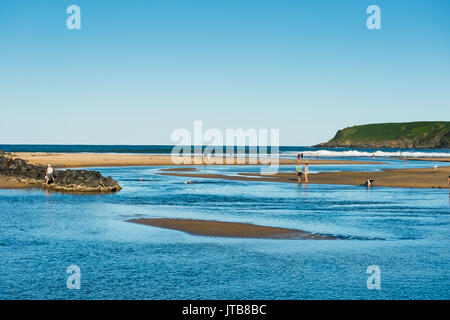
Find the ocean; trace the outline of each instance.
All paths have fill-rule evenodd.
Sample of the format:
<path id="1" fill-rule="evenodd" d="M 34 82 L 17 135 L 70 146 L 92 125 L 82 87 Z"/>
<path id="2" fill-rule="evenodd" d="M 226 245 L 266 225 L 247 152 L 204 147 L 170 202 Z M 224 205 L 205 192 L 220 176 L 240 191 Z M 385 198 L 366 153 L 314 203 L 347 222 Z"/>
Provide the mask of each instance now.
<path id="1" fill-rule="evenodd" d="M 353 157 L 372 157 L 373 154 L 378 157 L 397 157 L 401 156 L 414 157 L 450 157 L 450 149 L 365 149 L 343 148 L 320 148 L 305 146 L 279 146 L 277 150 L 268 148 L 271 154 L 278 154 L 281 158 L 294 157 L 299 153 L 303 153 L 306 155 L 324 157 L 333 157 L 337 158 L 344 157 L 348 158 Z M 15 144 L 0 144 L 0 151 L 11 152 L 54 152 L 87 153 L 128 153 L 166 155 L 172 152 L 174 145 L 37 145 Z M 252 154 L 253 149 L 247 146 L 244 149 L 244 155 Z M 234 154 L 239 154 L 240 151 L 236 145 L 233 149 Z M 223 153 L 226 153 L 226 147 L 222 147 Z M 190 151 L 195 154 L 193 145 Z M 263 152 L 258 148 L 255 149 L 259 153 Z M 202 146 L 202 150 L 205 150 L 206 146 Z"/>
<path id="2" fill-rule="evenodd" d="M 444 189 L 395 188 L 328 185 L 301 185 L 285 183 L 192 178 L 197 183 L 184 185 L 185 177 L 159 175 L 163 167 L 121 167 L 117 168 L 90 168 L 118 180 L 123 189 L 116 194 L 94 195 L 76 195 L 47 192 L 39 189 L 17 190 L 0 190 L 0 299 L 450 299 L 449 262 L 450 192 Z M 245 239 L 195 236 L 183 232 L 129 223 L 127 219 L 156 217 L 218 220 L 290 228 L 339 236 L 338 240 L 295 240 Z M 382 165 L 335 165 L 311 166 L 310 172 L 350 170 L 379 170 L 383 168 L 430 167 L 444 163 L 413 161 L 405 163 L 394 158 L 396 152 L 419 154 L 449 154 L 449 150 L 329 150 L 305 147 L 280 147 L 280 155 L 287 157 L 295 156 L 297 152 L 322 152 L 321 157 L 327 152 L 339 152 L 327 156 L 369 160 L 372 152 L 378 152 L 377 160 L 387 161 Z M 172 146 L 23 146 L 1 145 L 0 150 L 10 151 L 71 152 L 115 152 L 168 154 Z M 236 174 L 240 171 L 251 172 L 260 168 L 251 166 L 198 167 L 200 172 Z M 67 268 L 72 265 L 79 266 L 81 274 L 80 290 L 67 288 Z M 377 266 L 380 271 L 380 289 L 368 289 L 368 266 Z M 291 166 L 281 166 L 280 171 L 292 171 Z"/>

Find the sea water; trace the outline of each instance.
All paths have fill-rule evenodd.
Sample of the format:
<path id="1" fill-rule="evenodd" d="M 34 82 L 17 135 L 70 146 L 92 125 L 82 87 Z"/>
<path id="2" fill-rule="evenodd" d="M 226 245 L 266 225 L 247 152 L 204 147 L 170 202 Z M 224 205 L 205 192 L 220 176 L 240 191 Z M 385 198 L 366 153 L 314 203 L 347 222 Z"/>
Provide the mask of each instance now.
<path id="1" fill-rule="evenodd" d="M 0 190 L 0 299 L 450 299 L 449 265 L 450 261 L 449 229 L 450 221 L 449 190 L 374 187 L 369 190 L 359 186 L 318 185 L 191 178 L 159 175 L 161 167 L 98 168 L 104 176 L 112 175 L 124 188 L 116 194 L 96 195 L 76 195 L 47 192 L 39 189 L 19 190 Z M 178 231 L 130 223 L 126 219 L 141 218 L 182 218 L 242 222 L 337 235 L 340 240 L 286 240 L 231 238 L 197 236 Z M 235 174 L 239 172 L 256 172 L 259 168 L 250 166 L 200 167 L 200 172 Z M 77 265 L 81 270 L 80 289 L 69 289 L 67 267 Z M 367 267 L 377 265 L 380 270 L 380 290 L 369 290 Z M 311 171 L 369 169 L 363 165 L 311 166 Z M 389 160 L 388 166 L 403 166 L 401 162 Z M 194 184 L 183 184 L 186 179 L 194 180 Z M 290 166 L 280 170 L 293 170 Z"/>
<path id="2" fill-rule="evenodd" d="M 280 146 L 273 149 L 269 146 L 267 151 L 272 155 L 276 154 L 283 158 L 295 158 L 298 153 L 303 153 L 304 156 L 332 158 L 355 158 L 365 157 L 370 158 L 373 154 L 377 157 L 398 157 L 402 156 L 413 157 L 450 157 L 450 149 L 387 149 L 383 148 L 377 149 L 373 149 L 335 148 L 318 148 L 306 146 Z M 122 153 L 143 154 L 170 155 L 175 145 L 44 145 L 4 144 L 0 144 L 0 150 L 7 152 L 43 152 L 86 153 Z M 235 146 L 233 149 L 234 154 L 246 155 L 256 150 L 261 157 L 263 149 L 256 147 L 251 148 L 247 146 L 242 149 Z M 226 147 L 219 147 L 219 151 L 226 152 Z M 191 152 L 194 153 L 196 147 L 190 146 Z M 201 150 L 205 150 L 207 146 L 203 146 Z"/>

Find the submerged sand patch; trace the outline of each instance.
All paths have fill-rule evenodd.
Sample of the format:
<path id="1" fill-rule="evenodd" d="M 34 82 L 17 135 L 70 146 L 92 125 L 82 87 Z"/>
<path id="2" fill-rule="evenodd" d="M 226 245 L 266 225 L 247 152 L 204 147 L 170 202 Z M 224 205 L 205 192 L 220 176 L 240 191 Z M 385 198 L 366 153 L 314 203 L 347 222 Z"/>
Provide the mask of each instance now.
<path id="1" fill-rule="evenodd" d="M 300 230 L 274 227 L 257 225 L 245 223 L 202 220 L 182 219 L 156 218 L 149 219 L 142 218 L 127 220 L 129 222 L 152 226 L 156 227 L 176 230 L 185 232 L 190 234 L 204 236 L 220 237 L 243 238 L 276 239 L 287 239 L 333 240 L 338 239 L 334 236 L 307 232 Z"/>
<path id="2" fill-rule="evenodd" d="M 184 172 L 188 172 L 197 171 L 197 168 L 189 167 L 179 167 L 175 168 L 164 168 L 159 170 L 165 172 L 179 171 Z"/>

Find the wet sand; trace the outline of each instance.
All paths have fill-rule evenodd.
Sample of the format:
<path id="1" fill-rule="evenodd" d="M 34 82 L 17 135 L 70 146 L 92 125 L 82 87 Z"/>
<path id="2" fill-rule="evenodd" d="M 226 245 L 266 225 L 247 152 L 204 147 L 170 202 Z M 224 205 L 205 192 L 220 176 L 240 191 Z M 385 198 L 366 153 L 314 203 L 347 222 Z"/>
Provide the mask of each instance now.
<path id="1" fill-rule="evenodd" d="M 383 171 L 369 172 L 356 172 L 350 171 L 313 173 L 308 175 L 309 184 L 326 184 L 349 185 L 363 185 L 367 179 L 371 179 L 375 180 L 373 186 L 419 188 L 438 188 L 449 189 L 447 179 L 450 174 L 450 167 L 448 167 L 412 169 L 387 169 Z M 243 172 L 238 175 L 231 176 L 218 174 L 184 173 L 161 172 L 158 174 L 165 175 L 180 176 L 192 178 L 206 178 L 232 180 L 274 182 L 282 182 L 297 183 L 297 177 L 295 172 L 287 172 L 277 173 L 273 175 L 262 175 L 258 173 L 247 173 Z"/>
<path id="2" fill-rule="evenodd" d="M 147 225 L 156 227 L 176 230 L 195 235 L 219 237 L 246 238 L 275 239 L 288 239 L 335 240 L 336 238 L 332 236 L 312 233 L 299 230 L 274 227 L 254 225 L 246 223 L 226 222 L 203 220 L 177 219 L 159 218 L 157 219 L 138 219 L 126 220 L 129 222 Z"/>
<path id="3" fill-rule="evenodd" d="M 9 177 L 7 177 L 0 175 L 0 189 L 15 189 L 30 188 L 34 186 L 30 185 L 23 183 L 18 182 Z"/>
<path id="4" fill-rule="evenodd" d="M 410 160 L 421 161 L 425 161 L 442 162 L 450 162 L 450 158 L 407 158 L 408 162 Z"/>
<path id="5" fill-rule="evenodd" d="M 21 158 L 31 164 L 46 166 L 48 163 L 57 168 L 95 167 L 109 167 L 132 166 L 164 166 L 181 165 L 173 162 L 170 155 L 125 154 L 117 153 L 11 153 L 12 157 L 17 158 Z M 366 161 L 332 160 L 320 159 L 311 159 L 308 163 L 317 165 L 322 164 L 378 164 L 383 162 Z M 223 164 L 207 163 L 207 159 L 203 159 L 200 157 L 183 157 L 184 165 L 230 165 L 222 158 Z M 249 159 L 239 158 L 241 159 L 235 159 L 233 164 L 244 165 L 262 165 L 261 160 L 256 163 L 249 163 Z M 296 159 L 279 159 L 279 165 L 294 165 L 297 163 Z M 220 158 L 211 157 L 210 161 Z"/>

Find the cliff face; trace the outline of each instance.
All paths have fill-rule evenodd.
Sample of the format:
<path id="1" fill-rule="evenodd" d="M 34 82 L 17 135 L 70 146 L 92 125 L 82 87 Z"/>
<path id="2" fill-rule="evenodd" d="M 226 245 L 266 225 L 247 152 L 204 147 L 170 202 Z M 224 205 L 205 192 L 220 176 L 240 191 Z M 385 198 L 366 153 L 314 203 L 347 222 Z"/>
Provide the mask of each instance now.
<path id="1" fill-rule="evenodd" d="M 47 189 L 61 192 L 84 193 L 98 193 L 115 192 L 121 190 L 118 182 L 109 177 L 105 178 L 98 171 L 78 170 L 55 170 L 55 182 L 48 185 L 45 184 L 44 178 L 46 174 L 46 167 L 27 164 L 24 160 L 19 158 L 13 159 L 0 151 L 0 174 L 9 177 L 13 178 L 18 182 Z"/>
<path id="2" fill-rule="evenodd" d="M 334 138 L 327 142 L 316 145 L 315 147 L 343 147 L 366 148 L 450 148 L 450 122 L 421 122 L 399 123 L 371 124 L 358 126 L 348 127 L 337 132 Z"/>

